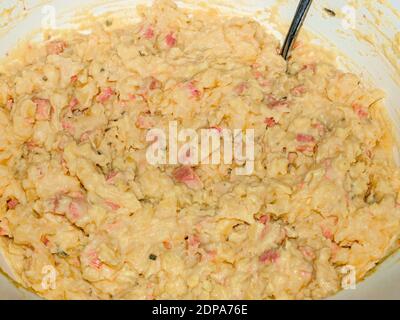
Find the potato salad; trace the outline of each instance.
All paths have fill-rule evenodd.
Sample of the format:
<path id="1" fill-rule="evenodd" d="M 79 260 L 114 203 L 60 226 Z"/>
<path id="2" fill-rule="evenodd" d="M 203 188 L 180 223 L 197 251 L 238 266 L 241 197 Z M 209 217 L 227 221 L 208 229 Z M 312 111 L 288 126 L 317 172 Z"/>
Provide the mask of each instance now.
<path id="1" fill-rule="evenodd" d="M 78 29 L 49 31 L 43 40 L 28 40 L 9 53 L 0 63 L 0 249 L 12 269 L 18 283 L 46 299 L 318 299 L 330 296 L 342 289 L 351 272 L 359 282 L 383 259 L 399 247 L 400 223 L 400 172 L 393 155 L 396 140 L 382 104 L 384 92 L 370 87 L 357 76 L 339 69 L 335 58 L 303 36 L 296 42 L 291 59 L 287 62 L 279 55 L 281 43 L 259 23 L 248 17 L 226 15 L 214 9 L 184 9 L 169 0 L 156 0 L 152 6 L 138 6 L 139 21 L 125 24 L 100 17 L 86 23 L 86 33 Z M 157 128 L 167 131 L 171 121 L 195 131 L 210 129 L 220 132 L 224 129 L 254 129 L 254 170 L 249 175 L 237 175 L 235 169 L 243 164 L 150 164 L 145 155 L 151 143 L 146 137 L 149 130 Z M 51 285 L 46 277 L 48 269 L 54 271 Z"/>

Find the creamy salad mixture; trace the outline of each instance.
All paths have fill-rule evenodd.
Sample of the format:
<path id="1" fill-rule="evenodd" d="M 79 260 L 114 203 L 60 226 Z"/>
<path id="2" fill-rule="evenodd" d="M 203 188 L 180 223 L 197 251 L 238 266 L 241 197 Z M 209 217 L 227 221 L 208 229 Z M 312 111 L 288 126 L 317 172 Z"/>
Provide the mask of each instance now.
<path id="1" fill-rule="evenodd" d="M 365 87 L 357 76 L 337 70 L 333 58 L 305 40 L 298 41 L 288 66 L 279 54 L 280 43 L 250 18 L 222 16 L 214 10 L 187 11 L 166 0 L 159 0 L 151 7 L 138 7 L 142 22 L 118 27 L 111 19 L 94 21 L 91 34 L 76 31 L 54 32 L 42 43 L 32 41 L 12 53 L 0 64 L 0 236 L 1 248 L 21 284 L 48 299 L 315 299 L 331 295 L 341 289 L 344 266 L 354 268 L 358 281 L 397 247 L 400 230 L 400 173 L 393 159 L 393 135 L 380 103 L 383 92 Z M 235 176 L 235 164 L 187 166 L 173 165 L 151 166 L 146 159 L 146 133 L 152 128 L 168 128 L 169 121 L 177 121 L 182 128 L 255 129 L 255 170 L 250 176 Z M 43 286 L 44 272 L 50 267 L 56 271 L 55 286 Z"/>

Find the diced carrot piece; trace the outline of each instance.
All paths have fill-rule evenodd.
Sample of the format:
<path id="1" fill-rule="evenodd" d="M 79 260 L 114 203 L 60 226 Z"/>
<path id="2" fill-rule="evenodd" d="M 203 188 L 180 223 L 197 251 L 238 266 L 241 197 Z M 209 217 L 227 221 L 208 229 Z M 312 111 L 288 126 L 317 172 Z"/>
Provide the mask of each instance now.
<path id="1" fill-rule="evenodd" d="M 321 136 L 325 134 L 326 129 L 324 125 L 323 124 L 318 122 L 318 123 L 313 124 L 312 127 L 318 130 L 318 132 Z"/>
<path id="2" fill-rule="evenodd" d="M 196 86 L 196 82 L 194 81 L 192 81 L 188 83 L 188 88 L 192 97 L 197 98 L 199 98 L 201 96 L 201 92 Z"/>
<path id="3" fill-rule="evenodd" d="M 307 91 L 306 87 L 304 85 L 300 85 L 296 87 L 291 90 L 291 93 L 295 96 L 300 96 L 306 93 Z"/>
<path id="4" fill-rule="evenodd" d="M 162 85 L 160 81 L 153 77 L 151 77 L 149 86 L 149 90 L 153 90 L 160 89 Z"/>
<path id="5" fill-rule="evenodd" d="M 74 111 L 79 104 L 79 100 L 75 97 L 70 101 L 69 105 L 68 105 L 71 110 Z"/>
<path id="6" fill-rule="evenodd" d="M 50 242 L 46 235 L 42 235 L 40 239 L 40 240 L 45 246 L 49 246 L 48 245 Z"/>
<path id="7" fill-rule="evenodd" d="M 315 74 L 316 72 L 316 68 L 317 68 L 315 63 L 309 63 L 311 64 L 307 64 L 303 66 L 302 71 L 306 71 L 310 70 L 311 71 Z"/>
<path id="8" fill-rule="evenodd" d="M 334 236 L 333 232 L 328 228 L 326 227 L 321 227 L 323 236 L 327 239 L 332 240 L 333 240 Z"/>
<path id="9" fill-rule="evenodd" d="M 134 94 L 129 94 L 128 97 L 130 101 L 135 101 L 136 99 L 136 95 Z"/>
<path id="10" fill-rule="evenodd" d="M 11 98 L 7 100 L 6 107 L 8 110 L 11 110 L 14 104 L 14 99 Z"/>
<path id="11" fill-rule="evenodd" d="M 112 88 L 108 87 L 106 88 L 104 88 L 97 98 L 97 101 L 103 103 L 107 102 L 111 97 L 114 93 L 114 90 Z"/>
<path id="12" fill-rule="evenodd" d="M 314 252 L 313 249 L 307 246 L 303 246 L 299 248 L 299 249 L 303 256 L 307 259 L 313 260 L 316 257 Z"/>
<path id="13" fill-rule="evenodd" d="M 7 206 L 9 210 L 13 210 L 14 209 L 18 206 L 19 202 L 17 199 L 11 199 L 7 201 Z"/>
<path id="14" fill-rule="evenodd" d="M 213 261 L 216 259 L 217 255 L 217 251 L 215 250 L 209 250 L 211 251 L 206 251 L 208 260 Z"/>
<path id="15" fill-rule="evenodd" d="M 56 40 L 49 42 L 46 46 L 48 56 L 49 55 L 58 55 L 64 52 L 64 51 L 67 46 L 67 45 L 64 41 L 60 40 Z"/>
<path id="16" fill-rule="evenodd" d="M 299 142 L 310 143 L 315 142 L 315 138 L 313 136 L 304 134 L 299 134 L 296 136 L 296 140 Z"/>
<path id="17" fill-rule="evenodd" d="M 298 40 L 296 41 L 295 41 L 292 48 L 295 49 L 296 49 L 302 46 L 303 45 L 302 41 Z"/>
<path id="18" fill-rule="evenodd" d="M 47 99 L 46 99 L 35 98 L 31 100 L 35 103 L 37 107 L 36 112 L 36 119 L 39 120 L 47 120 L 50 118 L 51 106 L 50 101 Z"/>
<path id="19" fill-rule="evenodd" d="M 352 106 L 354 111 L 356 114 L 360 119 L 364 119 L 368 117 L 368 111 L 362 106 L 360 104 L 354 103 Z"/>
<path id="20" fill-rule="evenodd" d="M 83 133 L 82 134 L 79 140 L 81 141 L 79 142 L 85 142 L 89 141 L 90 137 L 91 131 L 86 131 Z"/>
<path id="21" fill-rule="evenodd" d="M 153 38 L 155 34 L 154 31 L 155 30 L 151 27 L 149 27 L 145 30 L 144 34 L 145 38 L 149 40 Z"/>
<path id="22" fill-rule="evenodd" d="M 271 249 L 263 252 L 259 259 L 260 262 L 266 264 L 271 264 L 277 262 L 280 256 L 278 251 L 275 249 Z"/>
<path id="23" fill-rule="evenodd" d="M 267 126 L 267 127 L 271 128 L 277 125 L 277 123 L 273 117 L 268 117 L 270 118 L 266 118 L 264 121 L 264 122 Z"/>
<path id="24" fill-rule="evenodd" d="M 263 74 L 259 71 L 254 71 L 254 76 L 256 79 L 260 79 L 263 78 Z"/>
<path id="25" fill-rule="evenodd" d="M 10 232 L 9 227 L 7 220 L 2 220 L 4 221 L 0 221 L 0 236 L 10 236 Z"/>
<path id="26" fill-rule="evenodd" d="M 96 251 L 92 250 L 93 251 L 90 251 L 88 255 L 90 260 L 89 264 L 92 268 L 99 269 L 101 268 L 103 264 L 99 258 L 98 253 Z"/>
<path id="27" fill-rule="evenodd" d="M 71 202 L 69 206 L 69 212 L 68 216 L 70 217 L 73 222 L 75 222 L 82 218 L 87 212 L 87 204 L 85 200 L 80 198 L 74 198 Z"/>
<path id="28" fill-rule="evenodd" d="M 340 249 L 340 246 L 339 246 L 334 242 L 332 242 L 330 247 L 331 251 L 332 258 L 333 256 L 334 258 Z"/>
<path id="29" fill-rule="evenodd" d="M 235 90 L 235 91 L 238 95 L 242 95 L 247 88 L 248 88 L 248 85 L 245 83 L 240 83 L 242 84 L 237 85 L 234 90 Z"/>
<path id="30" fill-rule="evenodd" d="M 61 124 L 62 124 L 63 129 L 71 134 L 74 134 L 74 127 L 72 123 L 68 121 L 64 120 L 63 120 Z"/>
<path id="31" fill-rule="evenodd" d="M 71 84 L 73 84 L 77 82 L 78 78 L 78 76 L 76 75 L 72 75 L 74 76 L 71 76 L 70 80 Z"/>
<path id="32" fill-rule="evenodd" d="M 139 115 L 136 122 L 136 127 L 140 129 L 149 129 L 154 127 L 155 123 L 153 119 L 149 116 L 147 116 Z"/>
<path id="33" fill-rule="evenodd" d="M 116 171 L 110 171 L 106 176 L 106 182 L 108 183 L 112 183 L 114 182 L 114 178 L 118 175 L 118 172 Z"/>
<path id="34" fill-rule="evenodd" d="M 270 216 L 268 215 L 263 215 L 259 218 L 259 222 L 265 225 L 269 223 L 270 219 Z"/>
<path id="35" fill-rule="evenodd" d="M 285 108 L 289 106 L 289 104 L 287 100 L 285 99 L 277 99 L 271 95 L 270 95 L 267 100 L 267 104 L 268 108 L 272 109 L 276 109 Z"/>
<path id="36" fill-rule="evenodd" d="M 169 241 L 165 240 L 164 242 L 163 240 L 163 245 L 165 249 L 170 250 L 172 247 L 171 243 Z"/>
<path id="37" fill-rule="evenodd" d="M 175 46 L 177 42 L 176 38 L 173 33 L 174 32 L 170 32 L 166 37 L 165 40 L 167 45 L 171 48 Z"/>
<path id="38" fill-rule="evenodd" d="M 191 248 L 197 248 L 199 247 L 201 242 L 199 236 L 197 235 L 190 235 L 188 239 L 188 243 Z"/>
<path id="39" fill-rule="evenodd" d="M 116 211 L 121 208 L 121 206 L 110 200 L 106 200 L 105 203 L 107 206 L 111 208 L 111 210 Z"/>
<path id="40" fill-rule="evenodd" d="M 188 187 L 192 189 L 198 189 L 202 188 L 202 184 L 200 179 L 195 172 L 190 166 L 182 166 L 174 171 L 173 174 L 174 180 L 181 183 L 185 184 Z"/>

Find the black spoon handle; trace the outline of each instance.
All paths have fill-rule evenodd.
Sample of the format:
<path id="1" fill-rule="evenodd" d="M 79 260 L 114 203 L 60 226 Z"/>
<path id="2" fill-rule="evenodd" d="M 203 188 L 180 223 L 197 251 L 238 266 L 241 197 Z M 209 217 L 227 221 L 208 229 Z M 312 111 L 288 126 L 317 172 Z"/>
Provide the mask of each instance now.
<path id="1" fill-rule="evenodd" d="M 310 7 L 312 3 L 312 0 L 301 0 L 299 4 L 288 33 L 285 40 L 281 53 L 281 54 L 286 61 L 290 54 L 290 52 L 299 32 L 300 29 L 305 19 Z"/>

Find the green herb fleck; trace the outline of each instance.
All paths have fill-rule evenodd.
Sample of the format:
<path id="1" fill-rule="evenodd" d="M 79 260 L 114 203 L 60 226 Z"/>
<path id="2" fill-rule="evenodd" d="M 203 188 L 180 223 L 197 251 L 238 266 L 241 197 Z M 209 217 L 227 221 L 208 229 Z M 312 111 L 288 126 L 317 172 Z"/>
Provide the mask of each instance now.
<path id="1" fill-rule="evenodd" d="M 149 259 L 155 261 L 157 258 L 158 257 L 154 254 L 150 254 L 149 257 Z"/>
<path id="2" fill-rule="evenodd" d="M 333 17 L 337 16 L 336 15 L 335 11 L 332 10 L 327 8 L 324 8 L 324 11 L 329 15 Z"/>
<path id="3" fill-rule="evenodd" d="M 59 252 L 58 250 L 56 254 L 60 257 L 63 258 L 65 258 L 69 256 L 65 251 L 61 250 L 59 250 Z"/>
<path id="4" fill-rule="evenodd" d="M 43 76 L 42 79 L 42 80 L 46 82 L 47 80 L 48 82 L 48 77 L 47 76 Z"/>
<path id="5" fill-rule="evenodd" d="M 106 20 L 105 24 L 106 24 L 107 27 L 109 27 L 114 23 L 110 20 Z"/>

